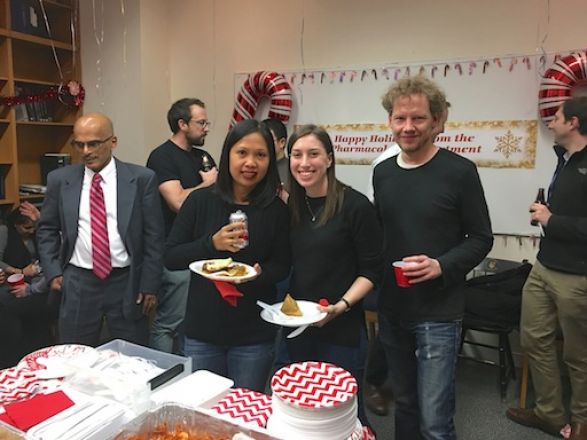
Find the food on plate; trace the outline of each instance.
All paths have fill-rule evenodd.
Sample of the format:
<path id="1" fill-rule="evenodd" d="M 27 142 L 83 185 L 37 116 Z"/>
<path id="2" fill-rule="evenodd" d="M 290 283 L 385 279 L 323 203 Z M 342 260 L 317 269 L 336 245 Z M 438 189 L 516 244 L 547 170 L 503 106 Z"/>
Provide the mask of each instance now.
<path id="1" fill-rule="evenodd" d="M 230 266 L 223 272 L 226 272 L 228 276 L 233 277 L 241 277 L 247 275 L 247 268 L 242 265 L 237 264 Z"/>
<path id="2" fill-rule="evenodd" d="M 202 271 L 206 274 L 225 277 L 234 278 L 242 277 L 248 275 L 248 270 L 246 266 L 242 264 L 237 264 L 233 262 L 232 258 L 228 258 L 224 259 L 216 259 L 208 260 L 202 264 Z"/>
<path id="3" fill-rule="evenodd" d="M 289 316 L 302 316 L 302 312 L 299 307 L 295 299 L 288 293 L 285 297 L 283 303 L 281 307 L 281 311 L 285 314 Z"/>
<path id="4" fill-rule="evenodd" d="M 232 263 L 233 261 L 231 257 L 223 259 L 214 259 L 206 261 L 202 266 L 202 270 L 207 273 L 213 273 L 221 271 L 227 269 Z"/>

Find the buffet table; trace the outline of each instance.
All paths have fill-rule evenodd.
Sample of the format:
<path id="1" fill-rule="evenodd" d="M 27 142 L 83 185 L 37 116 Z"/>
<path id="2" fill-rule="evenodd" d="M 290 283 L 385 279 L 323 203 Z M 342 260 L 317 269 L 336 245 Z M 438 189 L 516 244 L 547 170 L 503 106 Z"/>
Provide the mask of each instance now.
<path id="1" fill-rule="evenodd" d="M 271 433 L 266 428 L 272 413 L 272 397 L 245 389 L 234 388 L 231 380 L 204 370 L 191 373 L 191 359 L 160 352 L 123 341 L 117 340 L 95 349 L 77 345 L 61 345 L 40 350 L 25 357 L 16 367 L 0 371 L 0 440 L 17 439 L 42 440 L 100 440 L 112 438 L 119 440 L 139 440 L 157 438 L 221 440 L 228 439 L 247 439 L 268 440 L 282 438 L 275 430 Z M 358 425 L 348 440 L 368 440 L 374 438 L 370 432 Z M 174 436 L 159 436 L 163 431 L 172 432 Z"/>

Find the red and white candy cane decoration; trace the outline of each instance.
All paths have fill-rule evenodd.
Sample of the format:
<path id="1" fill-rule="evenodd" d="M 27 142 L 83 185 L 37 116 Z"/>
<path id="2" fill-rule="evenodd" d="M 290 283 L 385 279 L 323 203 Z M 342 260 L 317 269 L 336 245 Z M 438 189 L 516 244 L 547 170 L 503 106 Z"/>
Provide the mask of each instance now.
<path id="1" fill-rule="evenodd" d="M 254 118 L 260 100 L 263 96 L 267 96 L 271 99 L 268 117 L 288 122 L 292 106 L 292 95 L 291 88 L 284 76 L 275 72 L 267 72 L 261 71 L 254 74 L 249 75 L 243 84 L 237 96 L 230 127 L 242 120 Z"/>
<path id="2" fill-rule="evenodd" d="M 587 84 L 587 52 L 578 52 L 567 56 L 557 59 L 553 65 L 546 71 L 541 82 L 539 94 L 539 110 L 543 123 L 548 124 L 554 117 L 554 115 L 562 103 L 570 98 L 575 87 L 582 86 Z"/>

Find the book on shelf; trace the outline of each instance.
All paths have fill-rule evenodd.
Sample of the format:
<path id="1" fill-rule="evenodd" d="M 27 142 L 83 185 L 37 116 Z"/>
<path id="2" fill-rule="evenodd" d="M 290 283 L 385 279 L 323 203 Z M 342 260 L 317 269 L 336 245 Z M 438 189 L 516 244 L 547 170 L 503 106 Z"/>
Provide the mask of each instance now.
<path id="1" fill-rule="evenodd" d="M 47 38 L 49 36 L 42 9 L 39 0 L 11 0 L 10 9 L 11 7 L 12 30 L 19 32 L 25 33 Z"/>
<path id="2" fill-rule="evenodd" d="M 44 122 L 48 122 L 53 121 L 53 116 L 55 112 L 55 105 L 54 101 L 42 100 L 36 99 L 38 100 L 31 100 L 16 106 L 16 117 L 18 121 L 29 120 L 27 121 Z M 42 94 L 51 88 L 51 86 L 30 84 L 26 83 L 15 84 L 15 95 L 29 95 L 33 96 Z"/>
<path id="3" fill-rule="evenodd" d="M 27 121 L 29 120 L 29 116 L 27 106 L 24 102 L 15 106 L 15 112 L 16 120 L 19 121 Z M 25 93 L 23 88 L 20 86 L 15 85 L 15 95 L 18 96 L 22 95 Z"/>
<path id="4" fill-rule="evenodd" d="M 21 195 L 41 195 L 46 193 L 46 185 L 36 184 L 24 183 L 19 185 L 19 191 Z"/>
<path id="5" fill-rule="evenodd" d="M 40 121 L 44 122 L 53 121 L 54 107 L 53 105 L 54 101 L 42 100 L 38 100 L 33 102 L 34 107 L 36 115 L 36 121 Z M 32 88 L 32 93 L 36 95 L 46 91 L 51 87 L 41 85 L 37 85 Z"/>

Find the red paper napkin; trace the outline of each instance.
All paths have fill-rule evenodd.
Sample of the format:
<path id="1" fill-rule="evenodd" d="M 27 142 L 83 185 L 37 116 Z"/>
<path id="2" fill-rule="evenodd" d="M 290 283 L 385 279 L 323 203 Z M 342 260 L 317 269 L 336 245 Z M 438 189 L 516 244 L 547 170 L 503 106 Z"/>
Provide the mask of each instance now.
<path id="1" fill-rule="evenodd" d="M 11 424 L 13 423 L 12 421 L 8 416 L 6 413 L 1 413 L 0 416 L 0 421 L 1 421 L 9 425 L 13 426 L 15 426 Z"/>
<path id="2" fill-rule="evenodd" d="M 219 292 L 222 298 L 231 306 L 236 307 L 238 298 L 244 295 L 236 288 L 234 284 L 228 282 L 220 281 L 213 281 L 216 288 Z"/>
<path id="3" fill-rule="evenodd" d="M 38 394 L 29 399 L 8 404 L 4 407 L 10 424 L 25 432 L 32 427 L 61 412 L 75 404 L 62 390 L 47 394 Z"/>

